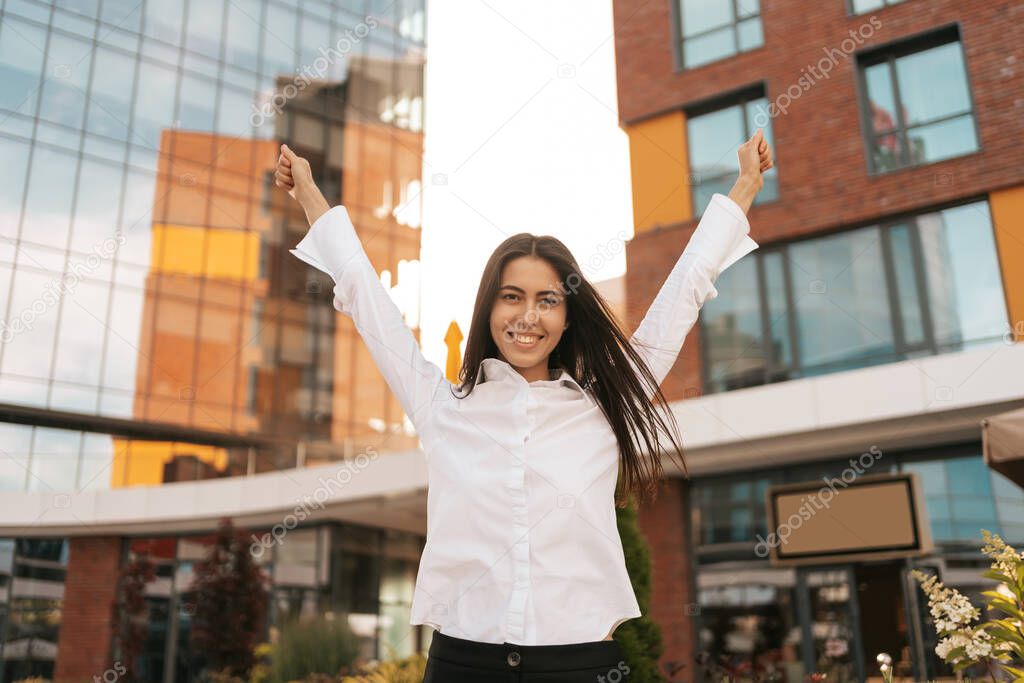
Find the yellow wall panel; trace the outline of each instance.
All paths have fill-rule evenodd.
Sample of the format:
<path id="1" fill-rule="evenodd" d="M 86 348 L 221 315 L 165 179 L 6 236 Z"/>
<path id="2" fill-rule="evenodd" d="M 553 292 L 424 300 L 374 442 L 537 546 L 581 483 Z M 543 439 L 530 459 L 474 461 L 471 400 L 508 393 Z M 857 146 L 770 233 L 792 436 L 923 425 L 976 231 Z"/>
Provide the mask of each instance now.
<path id="1" fill-rule="evenodd" d="M 111 488 L 117 488 L 146 485 L 158 485 L 163 483 L 164 465 L 176 457 L 193 457 L 212 466 L 219 471 L 224 471 L 228 459 L 226 450 L 217 446 L 157 441 L 127 440 L 115 438 L 113 442 L 114 448 L 114 456 L 111 468 Z"/>
<path id="2" fill-rule="evenodd" d="M 159 223 L 153 223 L 152 258 L 153 270 L 161 273 L 200 276 L 229 280 L 250 281 L 256 278 L 258 270 L 259 244 L 260 233 L 256 231 Z"/>
<path id="3" fill-rule="evenodd" d="M 688 179 L 690 175 L 686 142 L 686 121 L 683 112 L 675 111 L 624 127 L 629 139 L 633 206 L 635 232 L 639 233 L 659 225 L 673 224 L 690 219 L 693 214 L 692 199 Z"/>
<path id="4" fill-rule="evenodd" d="M 994 228 L 1010 322 L 1015 334 L 1015 341 L 1024 343 L 1024 185 L 991 193 L 990 202 L 993 218 Z"/>

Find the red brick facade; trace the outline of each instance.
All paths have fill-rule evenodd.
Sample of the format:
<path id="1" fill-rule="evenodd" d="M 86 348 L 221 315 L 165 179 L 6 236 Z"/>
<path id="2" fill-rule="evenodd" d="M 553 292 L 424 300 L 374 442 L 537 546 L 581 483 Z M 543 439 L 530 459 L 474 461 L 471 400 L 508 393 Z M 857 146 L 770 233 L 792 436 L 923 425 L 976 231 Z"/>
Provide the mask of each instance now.
<path id="1" fill-rule="evenodd" d="M 106 671 L 113 670 L 115 664 L 111 659 L 111 604 L 114 598 L 121 555 L 122 539 L 109 537 L 69 538 L 69 557 L 64 588 L 64 598 L 58 648 L 58 656 L 54 675 L 55 683 L 78 683 L 82 681 L 92 681 L 95 675 L 102 681 Z"/>
<path id="2" fill-rule="evenodd" d="M 787 114 L 773 117 L 774 152 L 779 176 L 779 200 L 751 208 L 752 237 L 761 244 L 845 228 L 902 212 L 916 212 L 939 204 L 1024 184 L 1021 144 L 1024 139 L 1024 45 L 1019 27 L 1024 21 L 1024 4 L 1016 0 L 911 0 L 871 13 L 848 17 L 844 0 L 761 3 L 765 47 L 690 70 L 674 72 L 669 1 L 615 0 L 614 11 L 619 113 L 623 126 L 762 82 L 768 102 L 773 102 L 830 48 L 840 49 L 849 32 L 864 28 L 856 51 L 893 42 L 951 24 L 958 24 L 980 136 L 980 151 L 969 155 L 870 177 L 859 115 L 854 54 L 840 60 L 827 77 L 818 80 L 791 103 Z M 645 311 L 697 223 L 691 218 L 637 235 L 627 249 L 627 299 L 629 311 Z M 696 333 L 688 339 L 680 359 L 663 388 L 670 400 L 700 393 L 699 348 Z"/>
<path id="3" fill-rule="evenodd" d="M 613 0 L 613 7 L 620 124 L 630 136 L 636 235 L 627 247 L 626 301 L 627 325 L 637 325 L 697 225 L 690 207 L 684 109 L 753 86 L 762 86 L 770 104 L 793 87 L 788 111 L 771 119 L 780 198 L 750 209 L 751 236 L 761 245 L 860 226 L 895 214 L 924 212 L 944 203 L 1002 192 L 998 202 L 991 200 L 1011 321 L 1024 318 L 1024 293 L 1015 293 L 1015 272 L 1024 271 L 1024 202 L 1024 45 L 1020 28 L 1024 21 L 1024 4 L 1018 0 L 910 0 L 870 13 L 850 17 L 845 0 L 760 3 L 764 47 L 685 71 L 676 71 L 672 8 L 679 0 Z M 979 136 L 980 151 L 964 156 L 874 176 L 870 175 L 860 113 L 856 54 L 952 25 L 958 27 Z M 701 680 L 693 674 L 695 596 L 688 524 L 687 482 L 676 480 L 667 483 L 657 502 L 640 510 L 640 523 L 651 547 L 654 582 L 651 613 L 661 627 L 666 649 L 662 664 L 675 661 L 688 665 L 674 680 Z M 662 389 L 670 402 L 702 394 L 699 333 L 693 329 Z M 830 51 L 835 63 L 830 73 L 802 89 L 797 80 Z"/>
<path id="4" fill-rule="evenodd" d="M 693 616 L 697 609 L 691 594 L 691 568 L 690 541 L 686 521 L 688 514 L 688 484 L 680 479 L 669 479 L 663 483 L 656 500 L 641 507 L 638 512 L 638 524 L 650 547 L 652 570 L 652 597 L 649 614 L 661 627 L 664 649 L 660 670 L 669 682 L 701 680 L 699 676 L 693 676 L 695 635 Z M 675 670 L 679 670 L 673 677 L 668 674 Z"/>

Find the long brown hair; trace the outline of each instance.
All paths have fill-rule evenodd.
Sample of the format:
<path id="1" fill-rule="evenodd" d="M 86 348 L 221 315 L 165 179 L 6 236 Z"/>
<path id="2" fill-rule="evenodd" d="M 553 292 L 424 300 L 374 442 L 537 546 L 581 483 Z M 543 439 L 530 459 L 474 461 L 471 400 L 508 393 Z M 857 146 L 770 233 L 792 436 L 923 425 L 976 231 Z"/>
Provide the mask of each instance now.
<path id="1" fill-rule="evenodd" d="M 663 473 L 659 432 L 667 435 L 670 441 L 669 457 L 677 456 L 685 475 L 689 477 L 679 441 L 673 433 L 678 425 L 658 384 L 647 365 L 631 344 L 608 303 L 583 275 L 575 259 L 565 245 L 555 237 L 520 233 L 504 240 L 490 256 L 481 277 L 457 388 L 458 398 L 466 398 L 475 385 L 480 364 L 485 358 L 497 358 L 499 353 L 490 331 L 490 315 L 500 286 L 502 269 L 510 260 L 523 256 L 533 256 L 544 260 L 556 270 L 567 305 L 568 326 L 548 360 L 549 367 L 561 366 L 583 387 L 590 389 L 615 433 L 620 452 L 616 502 L 619 507 L 625 506 L 629 498 L 654 499 Z M 667 422 L 661 412 L 670 416 Z"/>

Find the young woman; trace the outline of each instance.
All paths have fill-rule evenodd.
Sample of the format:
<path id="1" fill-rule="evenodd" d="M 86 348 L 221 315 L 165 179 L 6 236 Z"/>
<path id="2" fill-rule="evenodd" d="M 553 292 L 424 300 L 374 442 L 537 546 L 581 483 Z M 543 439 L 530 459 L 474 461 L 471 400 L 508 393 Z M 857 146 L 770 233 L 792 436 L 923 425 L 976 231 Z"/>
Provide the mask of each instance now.
<path id="1" fill-rule="evenodd" d="M 738 149 L 740 174 L 728 196 L 716 193 L 675 265 L 636 331 L 628 337 L 563 243 L 553 237 L 519 233 L 502 242 L 487 261 L 479 287 L 458 384 L 448 381 L 438 366 L 427 360 L 369 261 L 344 205 L 330 208 L 313 181 L 308 162 L 282 144 L 275 179 L 302 207 L 312 228 L 290 253 L 333 277 L 334 308 L 351 317 L 379 369 L 420 435 L 428 469 L 427 536 L 418 571 L 410 623 L 434 626 L 424 682 L 628 680 L 628 666 L 612 634 L 620 623 L 641 615 L 626 568 L 614 510 L 628 499 L 652 496 L 663 472 L 661 456 L 676 457 L 686 472 L 672 417 L 660 388 L 704 302 L 718 295 L 713 283 L 721 271 L 758 246 L 750 237 L 746 213 L 774 161 L 761 129 Z"/>

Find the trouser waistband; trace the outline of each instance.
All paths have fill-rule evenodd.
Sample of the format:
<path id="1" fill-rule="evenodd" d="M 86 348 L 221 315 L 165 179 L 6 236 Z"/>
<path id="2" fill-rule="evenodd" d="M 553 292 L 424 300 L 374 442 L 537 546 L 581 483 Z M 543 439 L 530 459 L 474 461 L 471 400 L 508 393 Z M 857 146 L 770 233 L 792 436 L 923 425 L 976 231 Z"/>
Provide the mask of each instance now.
<path id="1" fill-rule="evenodd" d="M 511 643 L 488 643 L 459 638 L 434 631 L 427 656 L 450 662 L 473 667 L 508 671 L 513 668 L 524 672 L 537 671 L 566 671 L 601 666 L 615 667 L 623 661 L 623 654 L 617 640 L 607 640 L 555 645 L 523 645 Z"/>

